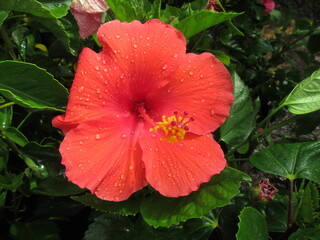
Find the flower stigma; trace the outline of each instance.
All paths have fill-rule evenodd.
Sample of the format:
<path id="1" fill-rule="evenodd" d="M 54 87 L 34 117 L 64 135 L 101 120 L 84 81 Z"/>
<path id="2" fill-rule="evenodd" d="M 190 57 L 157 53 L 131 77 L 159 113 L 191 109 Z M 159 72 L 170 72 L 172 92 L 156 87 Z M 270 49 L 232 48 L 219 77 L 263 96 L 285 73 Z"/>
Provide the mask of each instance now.
<path id="1" fill-rule="evenodd" d="M 166 141 L 170 143 L 175 143 L 179 141 L 180 140 L 184 139 L 185 135 L 188 131 L 189 129 L 188 125 L 195 120 L 194 117 L 186 117 L 190 114 L 188 112 L 184 112 L 182 116 L 180 115 L 179 115 L 178 111 L 174 111 L 172 116 L 167 117 L 166 115 L 162 116 L 162 121 L 157 123 L 158 124 L 154 127 L 149 129 L 150 132 L 158 132 L 158 130 L 161 130 L 164 135 L 164 136 L 159 139 L 162 141 Z"/>

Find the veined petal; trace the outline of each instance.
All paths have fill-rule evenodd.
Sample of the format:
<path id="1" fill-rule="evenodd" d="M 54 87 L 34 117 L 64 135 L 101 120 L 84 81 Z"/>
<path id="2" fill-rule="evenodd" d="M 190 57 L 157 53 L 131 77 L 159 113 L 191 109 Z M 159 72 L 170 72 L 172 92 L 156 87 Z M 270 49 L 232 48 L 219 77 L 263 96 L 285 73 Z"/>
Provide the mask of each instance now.
<path id="1" fill-rule="evenodd" d="M 79 123 L 85 121 L 99 119 L 108 114 L 127 116 L 129 114 L 128 110 L 133 103 L 129 98 L 130 96 L 128 88 L 128 83 L 125 75 L 110 58 L 100 53 L 99 54 L 85 47 L 81 53 L 79 58 L 77 70 L 70 93 L 70 95 L 65 115 L 59 116 L 53 119 L 53 126 L 60 128 L 65 132 Z"/>
<path id="2" fill-rule="evenodd" d="M 113 116 L 105 116 L 103 119 L 84 122 L 80 123 L 77 127 L 69 131 L 66 135 L 60 147 L 60 152 L 62 156 L 62 162 L 66 167 L 66 174 L 69 180 L 83 188 L 88 189 L 102 199 L 113 201 L 121 201 L 127 199 L 133 193 L 146 186 L 144 165 L 142 161 L 142 152 L 140 147 L 137 142 L 143 123 L 133 115 L 126 118 L 120 118 Z"/>
<path id="3" fill-rule="evenodd" d="M 75 9 L 71 8 L 71 11 L 73 15 L 77 22 L 77 24 L 79 28 L 80 37 L 83 38 L 89 37 L 90 36 L 94 34 L 99 28 L 101 24 L 101 13 L 90 13 L 79 11 Z"/>
<path id="4" fill-rule="evenodd" d="M 117 60 L 120 68 L 125 72 L 129 73 L 131 77 L 130 84 L 131 91 L 137 99 L 144 98 L 145 94 L 166 84 L 167 83 L 179 64 L 179 57 L 185 55 L 186 47 L 186 41 L 184 37 L 180 32 L 169 25 L 164 23 L 159 20 L 154 19 L 142 24 L 138 21 L 134 21 L 130 23 L 122 23 L 116 20 L 108 22 L 100 27 L 98 34 L 98 38 L 103 47 L 103 53 Z"/>
<path id="5" fill-rule="evenodd" d="M 72 3 L 71 8 L 72 8 L 78 11 L 90 13 L 101 13 L 106 11 L 110 8 L 109 7 L 106 3 L 105 0 L 73 0 Z"/>
<path id="6" fill-rule="evenodd" d="M 221 125 L 229 115 L 229 111 L 233 101 L 232 91 L 233 87 L 230 75 L 228 71 L 219 60 L 209 53 L 204 53 L 200 55 L 192 54 L 187 54 L 176 71 L 172 76 L 172 80 L 165 86 L 157 91 L 150 93 L 147 97 L 147 101 L 151 109 L 158 113 L 158 117 L 163 115 L 170 116 L 175 111 L 182 112 L 187 111 L 195 120 L 188 126 L 191 132 L 202 135 L 213 131 Z"/>
<path id="7" fill-rule="evenodd" d="M 173 144 L 165 141 L 160 141 L 157 135 L 150 137 L 150 134 L 144 132 L 139 140 L 143 153 L 143 162 L 145 163 L 146 171 L 146 178 L 150 185 L 164 196 L 173 197 L 185 196 L 198 189 L 201 184 L 210 180 L 213 175 L 221 172 L 226 167 L 226 161 L 219 144 L 214 141 L 211 134 L 200 136 L 190 133 L 186 135 L 185 139 Z"/>

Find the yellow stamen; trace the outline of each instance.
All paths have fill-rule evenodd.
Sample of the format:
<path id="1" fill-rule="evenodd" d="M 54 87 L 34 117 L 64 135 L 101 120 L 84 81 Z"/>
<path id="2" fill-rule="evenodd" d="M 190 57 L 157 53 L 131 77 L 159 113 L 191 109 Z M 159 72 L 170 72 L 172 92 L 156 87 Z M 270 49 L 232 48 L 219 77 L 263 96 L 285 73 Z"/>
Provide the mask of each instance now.
<path id="1" fill-rule="evenodd" d="M 162 141 L 166 141 L 170 143 L 174 143 L 179 141 L 180 140 L 184 139 L 186 133 L 188 132 L 189 128 L 188 126 L 190 122 L 194 121 L 194 117 L 186 118 L 184 117 L 188 116 L 188 112 L 184 112 L 184 116 L 179 116 L 178 112 L 176 111 L 175 111 L 173 116 L 162 116 L 162 121 L 157 123 L 158 124 L 154 127 L 149 129 L 150 132 L 155 132 L 162 131 L 163 135 L 160 139 Z"/>

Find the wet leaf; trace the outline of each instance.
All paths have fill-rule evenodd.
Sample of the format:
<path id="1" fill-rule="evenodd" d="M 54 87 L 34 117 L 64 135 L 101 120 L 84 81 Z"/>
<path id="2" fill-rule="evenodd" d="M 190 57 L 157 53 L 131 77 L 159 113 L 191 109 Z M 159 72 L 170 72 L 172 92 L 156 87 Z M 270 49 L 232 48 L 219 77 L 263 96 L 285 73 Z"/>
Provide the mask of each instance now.
<path id="1" fill-rule="evenodd" d="M 14 192 L 22 185 L 23 181 L 24 174 L 23 172 L 17 175 L 17 174 L 8 173 L 8 172 L 4 174 L 6 175 L 0 175 L 0 188 L 3 188 L 11 191 Z"/>
<path id="2" fill-rule="evenodd" d="M 29 108 L 45 109 L 60 110 L 64 108 L 67 102 L 68 92 L 57 80 L 55 80 L 51 74 L 33 64 L 14 61 L 0 61 L 0 93 L 4 95 L 7 98 L 19 105 Z"/>
<path id="3" fill-rule="evenodd" d="M 316 227 L 311 227 L 313 228 L 299 229 L 295 232 L 289 236 L 288 240 L 319 240 L 320 238 L 320 229 Z"/>
<path id="4" fill-rule="evenodd" d="M 299 210 L 299 214 L 305 223 L 313 223 L 314 221 L 314 215 L 316 211 L 319 207 L 319 192 L 316 185 L 314 183 L 310 182 L 309 182 L 305 188 L 303 193 L 300 211 Z"/>
<path id="5" fill-rule="evenodd" d="M 319 110 L 320 108 L 320 70 L 317 70 L 310 76 L 302 81 L 298 84 L 296 86 L 287 97 L 282 105 L 287 106 L 290 112 L 296 114 L 304 114 Z"/>
<path id="6" fill-rule="evenodd" d="M 102 214 L 94 219 L 94 223 L 90 224 L 88 229 L 85 233 L 83 240 L 111 240 L 118 239 L 123 236 L 132 228 L 132 224 L 129 218 L 120 215 L 108 214 Z"/>
<path id="7" fill-rule="evenodd" d="M 0 138 L 0 171 L 4 169 L 5 168 L 6 168 L 8 160 L 9 154 L 9 148 L 7 144 Z"/>
<path id="8" fill-rule="evenodd" d="M 15 11 L 28 13 L 44 18 L 59 18 L 66 15 L 71 4 L 71 0 L 60 0 L 56 1 L 42 0 L 39 1 L 35 0 L 22 0 L 24 1 L 16 0 L 12 0 L 8 1 L 1 1 L 0 4 L 0 9 L 10 11 Z"/>
<path id="9" fill-rule="evenodd" d="M 246 174 L 232 168 L 227 167 L 223 172 L 212 177 L 211 181 L 202 185 L 198 191 L 194 192 L 187 196 L 176 198 L 167 198 L 155 192 L 142 203 L 141 209 L 141 213 L 145 221 L 149 224 L 155 227 L 161 226 L 166 227 L 187 220 L 187 219 L 200 217 L 204 214 L 213 209 L 219 207 L 229 204 L 231 199 L 232 198 L 239 193 L 239 188 L 242 181 L 251 179 Z"/>
<path id="10" fill-rule="evenodd" d="M 9 13 L 8 11 L 0 11 L 0 28 L 7 17 L 8 17 Z"/>
<path id="11" fill-rule="evenodd" d="M 12 127 L 10 127 L 3 130 L 5 136 L 20 146 L 23 146 L 27 144 L 28 143 L 28 139 L 17 129 Z"/>
<path id="12" fill-rule="evenodd" d="M 258 211 L 254 208 L 250 207 L 245 207 L 241 212 L 239 216 L 240 223 L 239 221 L 238 225 L 239 229 L 236 235 L 237 239 L 238 240 L 268 240 L 268 231 L 266 222 L 264 216 Z"/>
<path id="13" fill-rule="evenodd" d="M 0 128 L 7 128 L 11 125 L 13 110 L 12 111 L 12 106 L 8 106 L 8 107 L 1 108 L 0 111 Z"/>
<path id="14" fill-rule="evenodd" d="M 320 183 L 320 141 L 313 141 L 315 142 L 293 143 L 289 143 L 277 144 L 273 146 L 263 149 L 250 157 L 250 162 L 257 168 L 263 171 L 284 177 L 293 180 L 299 178 L 303 178 L 311 180 Z"/>
<path id="15" fill-rule="evenodd" d="M 176 23 L 171 24 L 183 33 L 186 38 L 189 38 L 197 34 L 206 29 L 240 15 L 239 13 L 235 13 L 231 12 L 227 13 L 221 12 L 213 12 L 206 10 L 201 10 L 196 12 L 190 16 L 183 19 Z"/>
<path id="16" fill-rule="evenodd" d="M 98 198 L 95 195 L 91 194 L 87 194 L 80 196 L 73 196 L 72 199 L 76 201 L 80 202 L 87 206 L 89 206 L 97 210 L 105 212 L 118 213 L 126 215 L 134 215 L 138 213 L 140 209 L 140 206 L 147 192 L 142 190 L 134 194 L 127 200 L 119 202 L 105 201 Z"/>
<path id="17" fill-rule="evenodd" d="M 221 134 L 221 139 L 229 145 L 233 146 L 237 144 L 241 143 L 247 139 L 251 133 L 253 129 L 255 124 L 256 114 L 253 102 L 250 95 L 248 87 L 244 85 L 243 81 L 240 78 L 236 73 L 233 73 L 232 76 L 234 84 L 234 95 L 235 99 L 230 111 L 230 115 L 225 122 L 221 127 L 220 136 Z"/>

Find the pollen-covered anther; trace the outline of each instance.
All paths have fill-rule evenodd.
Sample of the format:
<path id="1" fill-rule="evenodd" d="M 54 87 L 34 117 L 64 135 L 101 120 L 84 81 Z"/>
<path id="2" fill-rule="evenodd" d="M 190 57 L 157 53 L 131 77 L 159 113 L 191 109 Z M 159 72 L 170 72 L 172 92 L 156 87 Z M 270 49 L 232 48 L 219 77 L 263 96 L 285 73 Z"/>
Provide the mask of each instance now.
<path id="1" fill-rule="evenodd" d="M 158 124 L 154 127 L 149 130 L 155 132 L 162 131 L 163 135 L 160 139 L 162 141 L 166 141 L 170 143 L 174 143 L 179 141 L 180 140 L 184 139 L 185 135 L 189 130 L 189 126 L 188 125 L 195 120 L 194 117 L 188 117 L 189 113 L 184 111 L 183 115 L 179 114 L 178 110 L 173 112 L 174 115 L 168 117 L 164 115 L 161 119 L 163 121 L 156 123 Z"/>

